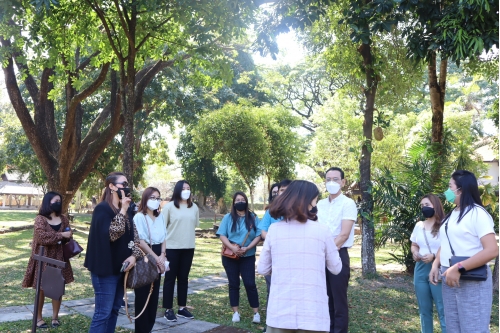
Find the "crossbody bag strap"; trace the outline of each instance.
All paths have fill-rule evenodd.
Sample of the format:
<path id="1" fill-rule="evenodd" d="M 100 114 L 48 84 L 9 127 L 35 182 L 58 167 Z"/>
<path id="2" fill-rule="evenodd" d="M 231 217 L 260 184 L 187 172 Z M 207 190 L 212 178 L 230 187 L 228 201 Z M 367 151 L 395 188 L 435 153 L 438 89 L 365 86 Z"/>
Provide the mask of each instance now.
<path id="1" fill-rule="evenodd" d="M 241 245 L 241 247 L 244 247 L 250 233 L 253 227 L 254 226 L 251 226 L 249 231 L 248 231 L 244 240 Z"/>
<path id="2" fill-rule="evenodd" d="M 447 229 L 448 231 L 448 220 L 445 225 L 445 230 L 446 234 L 450 247 L 451 251 L 453 256 L 455 256 L 455 253 L 452 247 L 448 234 Z"/>
<path id="3" fill-rule="evenodd" d="M 424 236 L 426 242 L 427 248 L 428 246 L 429 253 L 433 254 L 430 247 L 427 236 L 426 237 L 426 233 L 425 226 L 423 226 L 423 230 Z"/>
<path id="4" fill-rule="evenodd" d="M 150 228 L 149 224 L 147 220 L 147 218 L 150 216 L 146 215 L 146 223 L 148 230 L 149 238 L 150 242 L 149 245 L 151 249 L 152 247 L 152 242 Z"/>

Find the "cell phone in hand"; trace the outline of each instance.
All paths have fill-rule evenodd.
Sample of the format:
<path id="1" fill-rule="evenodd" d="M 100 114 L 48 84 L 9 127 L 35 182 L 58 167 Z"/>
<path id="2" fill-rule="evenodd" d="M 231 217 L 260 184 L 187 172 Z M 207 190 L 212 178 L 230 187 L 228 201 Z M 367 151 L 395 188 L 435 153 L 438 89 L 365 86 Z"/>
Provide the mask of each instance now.
<path id="1" fill-rule="evenodd" d="M 120 272 L 124 272 L 127 267 L 129 266 L 129 262 L 125 261 L 127 262 L 124 262 L 121 268 Z"/>

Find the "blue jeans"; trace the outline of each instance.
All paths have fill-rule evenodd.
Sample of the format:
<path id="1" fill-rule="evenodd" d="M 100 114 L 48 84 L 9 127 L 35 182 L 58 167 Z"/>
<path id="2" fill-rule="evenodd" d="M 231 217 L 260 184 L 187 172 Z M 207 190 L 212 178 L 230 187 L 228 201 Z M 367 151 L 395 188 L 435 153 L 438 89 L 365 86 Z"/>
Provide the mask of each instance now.
<path id="1" fill-rule="evenodd" d="M 123 278 L 123 274 L 103 276 L 90 273 L 95 295 L 95 310 L 90 327 L 89 333 L 111 333 L 115 332 L 116 324 L 119 310 L 121 306 L 124 295 Z"/>

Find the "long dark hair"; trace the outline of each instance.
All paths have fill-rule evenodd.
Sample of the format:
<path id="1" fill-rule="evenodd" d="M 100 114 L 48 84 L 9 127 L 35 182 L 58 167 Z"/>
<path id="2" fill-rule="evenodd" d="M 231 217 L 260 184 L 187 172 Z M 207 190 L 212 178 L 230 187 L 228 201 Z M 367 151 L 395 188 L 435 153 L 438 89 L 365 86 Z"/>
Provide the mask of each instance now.
<path id="1" fill-rule="evenodd" d="M 477 205 L 481 207 L 484 207 L 481 200 L 477 180 L 475 176 L 472 172 L 464 170 L 456 170 L 451 177 L 455 182 L 457 189 L 461 189 L 460 204 L 460 211 L 457 223 L 459 223 L 464 216 Z M 448 220 L 453 210 L 445 216 L 443 223 Z"/>
<path id="2" fill-rule="evenodd" d="M 278 187 L 279 190 L 279 187 L 280 183 L 275 183 L 271 185 L 269 192 L 268 203 L 270 204 L 272 202 L 273 198 L 272 194 L 273 188 Z"/>
<path id="3" fill-rule="evenodd" d="M 238 226 L 238 220 L 240 217 L 237 213 L 236 209 L 234 205 L 235 204 L 235 200 L 238 195 L 243 196 L 247 204 L 247 206 L 245 210 L 245 223 L 247 231 L 248 231 L 252 228 L 256 229 L 255 222 L 255 214 L 249 210 L 248 205 L 248 199 L 245 193 L 238 191 L 233 196 L 231 211 L 232 222 L 231 231 L 234 232 L 237 230 Z"/>
<path id="4" fill-rule="evenodd" d="M 113 204 L 113 197 L 110 187 L 109 189 L 109 184 L 115 184 L 120 176 L 125 176 L 125 174 L 120 172 L 111 172 L 111 173 L 107 175 L 105 182 L 105 188 L 102 195 L 101 200 L 107 202 L 110 207 L 112 208 L 115 213 L 119 211 L 118 210 Z M 121 208 L 121 201 L 119 201 L 119 208 Z"/>
<path id="5" fill-rule="evenodd" d="M 431 234 L 435 237 L 439 231 L 440 228 L 442 223 L 440 222 L 442 221 L 445 214 L 444 213 L 443 207 L 439 197 L 434 194 L 427 194 L 422 197 L 420 201 L 421 201 L 426 198 L 431 202 L 434 208 L 434 212 L 435 221 L 432 227 Z"/>
<path id="6" fill-rule="evenodd" d="M 158 192 L 159 196 L 161 196 L 161 193 L 157 188 L 153 187 L 149 187 L 144 190 L 142 197 L 138 207 L 138 211 L 146 215 L 148 207 L 147 208 L 147 203 L 150 197 L 154 192 Z M 160 206 L 159 208 L 153 211 L 153 215 L 156 217 L 159 215 L 161 208 Z"/>
<path id="7" fill-rule="evenodd" d="M 180 208 L 179 203 L 182 200 L 181 193 L 183 189 L 183 185 L 186 184 L 191 185 L 185 180 L 179 180 L 176 184 L 173 191 L 172 199 L 171 199 L 174 203 L 175 208 Z M 191 199 L 191 195 L 187 200 L 187 206 L 188 208 L 192 207 L 193 203 Z"/>
<path id="8" fill-rule="evenodd" d="M 310 212 L 308 207 L 314 198 L 318 197 L 319 191 L 316 185 L 312 182 L 301 180 L 297 180 L 290 183 L 285 192 L 284 192 L 275 199 L 270 205 L 269 212 L 272 217 L 276 219 L 282 217 L 286 220 L 294 219 L 300 222 L 305 222 L 309 220 L 317 221 L 317 215 Z"/>
<path id="9" fill-rule="evenodd" d="M 62 197 L 60 193 L 54 191 L 50 191 L 45 194 L 42 200 L 41 206 L 40 206 L 38 214 L 43 216 L 50 220 L 51 220 L 51 216 L 50 216 L 53 211 L 50 206 L 51 204 L 50 202 L 54 197 L 59 196 L 61 200 L 61 205 L 62 203 Z M 60 216 L 60 213 L 56 213 L 54 212 L 56 216 Z"/>

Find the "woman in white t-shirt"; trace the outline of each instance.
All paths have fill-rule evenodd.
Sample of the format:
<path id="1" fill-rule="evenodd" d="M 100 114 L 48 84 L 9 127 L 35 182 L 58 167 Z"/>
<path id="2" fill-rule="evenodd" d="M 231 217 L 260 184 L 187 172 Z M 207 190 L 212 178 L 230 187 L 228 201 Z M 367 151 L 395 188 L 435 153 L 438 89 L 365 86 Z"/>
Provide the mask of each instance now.
<path id="1" fill-rule="evenodd" d="M 437 284 L 440 264 L 443 280 L 443 300 L 445 311 L 446 325 L 448 332 L 467 333 L 472 332 L 479 333 L 490 332 L 489 327 L 492 304 L 492 278 L 491 269 L 487 266 L 487 279 L 483 281 L 474 281 L 461 279 L 461 275 L 469 270 L 483 266 L 493 259 L 498 256 L 498 246 L 495 238 L 494 225 L 492 218 L 483 207 L 480 197 L 477 180 L 473 173 L 463 170 L 458 170 L 453 173 L 449 182 L 449 189 L 445 192 L 446 200 L 457 206 L 446 216 L 440 229 L 441 239 L 441 246 L 438 252 L 429 276 L 430 282 Z M 469 257 L 469 258 L 451 266 L 450 261 L 451 255 Z"/>
<path id="2" fill-rule="evenodd" d="M 416 225 L 410 238 L 412 242 L 411 251 L 416 262 L 414 273 L 414 283 L 419 309 L 422 333 L 433 333 L 433 304 L 435 303 L 439 316 L 442 332 L 446 333 L 446 328 L 442 295 L 442 287 L 440 282 L 436 285 L 429 283 L 429 274 L 434 260 L 440 246 L 440 235 L 439 231 L 444 214 L 442 205 L 438 197 L 433 194 L 427 194 L 422 198 L 420 203 L 422 213 L 426 221 L 419 221 Z"/>
<path id="3" fill-rule="evenodd" d="M 161 201 L 160 192 L 157 188 L 152 187 L 148 187 L 143 192 L 141 201 L 138 207 L 138 211 L 134 217 L 134 224 L 137 230 L 140 241 L 140 247 L 143 252 L 147 254 L 151 254 L 155 259 L 160 272 L 159 274 L 164 272 L 168 263 L 166 260 L 166 237 L 167 235 L 165 222 L 159 206 Z M 145 310 L 139 318 L 135 319 L 135 332 L 142 333 L 150 333 L 155 323 L 159 296 L 160 278 L 154 281 L 152 294 Z M 143 309 L 147 301 L 150 290 L 150 284 L 142 287 L 134 289 L 135 295 L 135 316 L 139 315 Z"/>

